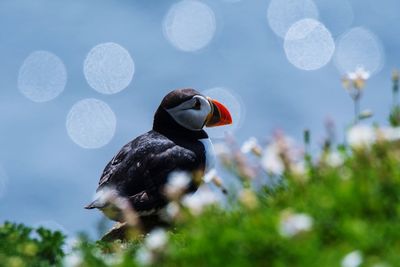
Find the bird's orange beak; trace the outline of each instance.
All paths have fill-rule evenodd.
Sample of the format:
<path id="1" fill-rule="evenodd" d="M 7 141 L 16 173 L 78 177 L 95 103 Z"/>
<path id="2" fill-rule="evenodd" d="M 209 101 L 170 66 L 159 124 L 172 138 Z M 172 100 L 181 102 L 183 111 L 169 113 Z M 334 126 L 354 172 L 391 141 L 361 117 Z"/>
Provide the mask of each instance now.
<path id="1" fill-rule="evenodd" d="M 226 107 L 222 104 L 214 99 L 208 98 L 209 101 L 211 105 L 212 109 L 208 117 L 205 125 L 208 127 L 212 127 L 225 125 L 232 124 L 232 118 L 230 113 Z"/>

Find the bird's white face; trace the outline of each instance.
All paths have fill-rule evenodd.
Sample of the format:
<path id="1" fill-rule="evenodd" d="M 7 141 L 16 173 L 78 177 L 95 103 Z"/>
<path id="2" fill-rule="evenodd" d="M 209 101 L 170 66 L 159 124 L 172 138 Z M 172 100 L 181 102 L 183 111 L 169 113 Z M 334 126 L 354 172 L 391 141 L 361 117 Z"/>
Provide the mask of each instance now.
<path id="1" fill-rule="evenodd" d="M 190 99 L 186 101 L 175 107 L 166 110 L 173 118 L 176 122 L 187 129 L 197 131 L 202 129 L 206 123 L 209 117 L 213 110 L 213 108 L 209 100 L 203 96 L 199 95 L 195 95 Z"/>

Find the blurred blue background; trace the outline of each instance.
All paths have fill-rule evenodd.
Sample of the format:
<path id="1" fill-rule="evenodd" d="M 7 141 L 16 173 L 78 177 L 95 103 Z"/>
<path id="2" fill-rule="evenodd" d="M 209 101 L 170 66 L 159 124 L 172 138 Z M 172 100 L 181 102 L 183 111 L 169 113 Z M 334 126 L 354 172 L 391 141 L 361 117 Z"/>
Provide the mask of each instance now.
<path id="1" fill-rule="evenodd" d="M 353 109 L 351 99 L 341 86 L 341 76 L 332 61 L 323 68 L 313 71 L 303 71 L 290 64 L 285 55 L 282 38 L 276 36 L 269 26 L 267 18 L 268 0 L 251 0 L 234 1 L 212 0 L 202 1 L 214 11 L 216 22 L 216 31 L 209 45 L 193 53 L 177 50 L 164 36 L 162 25 L 169 8 L 178 1 L 104 0 L 34 0 L 1 0 L 0 5 L 0 164 L 5 171 L 6 188 L 0 200 L 0 221 L 9 220 L 34 225 L 43 221 L 58 223 L 71 233 L 82 230 L 92 232 L 101 215 L 97 212 L 84 210 L 83 206 L 91 200 L 100 175 L 105 165 L 123 144 L 151 128 L 153 114 L 164 95 L 174 88 L 191 87 L 201 91 L 216 87 L 229 88 L 241 104 L 245 114 L 233 135 L 241 142 L 252 136 L 265 140 L 276 129 L 282 129 L 300 142 L 304 128 L 311 128 L 314 146 L 318 146 L 324 136 L 324 120 L 332 117 L 337 126 L 340 140 L 342 132 L 352 119 Z M 399 16 L 400 2 L 395 0 L 372 1 L 352 0 L 349 22 L 344 31 L 356 26 L 366 27 L 379 38 L 384 48 L 385 61 L 382 70 L 369 79 L 362 101 L 362 107 L 374 110 L 374 121 L 384 124 L 391 104 L 391 71 L 398 63 L 400 52 Z M 135 63 L 135 71 L 132 82 L 125 90 L 113 95 L 100 94 L 89 86 L 83 73 L 83 63 L 88 53 L 96 44 L 113 41 L 129 51 Z M 97 149 L 83 149 L 70 139 L 66 130 L 66 117 L 73 104 L 84 98 L 97 98 L 107 103 L 117 116 L 117 127 L 113 139 L 106 145 Z M 18 89 L 17 83 L 19 70 L 26 57 L 37 49 L 53 52 L 64 62 L 68 75 L 68 80 L 64 91 L 52 101 L 37 103 L 26 98 Z M 326 1 L 316 1 L 320 14 L 320 19 L 328 27 L 343 27 L 343 15 L 339 9 L 349 1 L 335 0 L 339 11 L 332 10 Z"/>

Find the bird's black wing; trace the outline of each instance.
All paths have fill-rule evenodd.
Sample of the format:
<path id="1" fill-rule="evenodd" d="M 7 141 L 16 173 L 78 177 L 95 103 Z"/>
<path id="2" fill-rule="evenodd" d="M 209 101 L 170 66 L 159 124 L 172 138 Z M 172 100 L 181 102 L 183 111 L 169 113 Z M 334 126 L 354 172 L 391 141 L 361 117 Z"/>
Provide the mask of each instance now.
<path id="1" fill-rule="evenodd" d="M 152 195 L 157 194 L 160 189 L 166 182 L 169 174 L 175 170 L 192 171 L 203 167 L 196 152 L 177 144 L 164 136 L 154 131 L 150 131 L 125 145 L 120 151 L 106 166 L 100 179 L 99 185 L 99 189 L 107 185 L 115 187 L 123 195 L 130 197 L 135 195 L 144 191 Z"/>
<path id="2" fill-rule="evenodd" d="M 176 144 L 173 144 L 159 153 L 152 154 L 148 156 L 148 160 L 144 166 L 146 170 L 141 178 L 143 179 L 143 189 L 140 193 L 135 193 L 137 188 L 135 181 L 132 181 L 126 185 L 130 202 L 133 208 L 142 215 L 150 215 L 167 204 L 167 200 L 162 191 L 170 174 L 174 171 L 192 171 L 203 168 L 204 164 L 199 164 L 198 156 L 193 151 Z M 198 187 L 193 180 L 190 186 L 190 191 L 194 190 Z"/>
<path id="3" fill-rule="evenodd" d="M 100 188 L 104 186 L 111 181 L 112 181 L 114 176 L 118 173 L 122 171 L 123 165 L 126 165 L 126 161 L 129 161 L 129 154 L 132 150 L 132 143 L 136 141 L 134 140 L 123 146 L 119 152 L 112 159 L 106 166 L 104 169 L 102 174 L 100 178 L 98 188 Z"/>

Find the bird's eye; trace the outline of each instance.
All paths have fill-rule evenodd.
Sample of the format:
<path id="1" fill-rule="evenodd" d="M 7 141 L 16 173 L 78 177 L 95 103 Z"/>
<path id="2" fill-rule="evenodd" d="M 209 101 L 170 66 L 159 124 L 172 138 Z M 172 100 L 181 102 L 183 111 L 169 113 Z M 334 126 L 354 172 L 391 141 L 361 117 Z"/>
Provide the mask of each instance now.
<path id="1" fill-rule="evenodd" d="M 198 99 L 197 98 L 194 104 L 193 109 L 198 110 L 200 110 L 201 106 L 200 100 Z"/>

